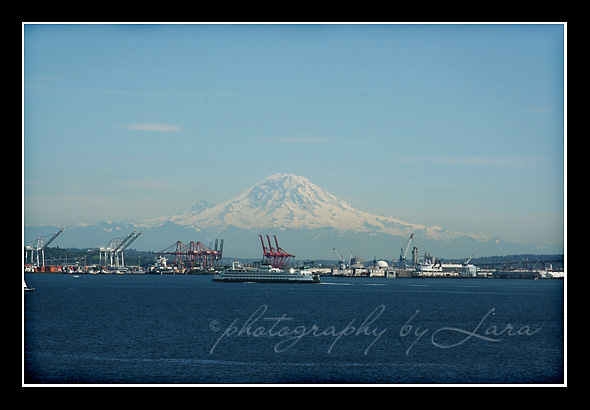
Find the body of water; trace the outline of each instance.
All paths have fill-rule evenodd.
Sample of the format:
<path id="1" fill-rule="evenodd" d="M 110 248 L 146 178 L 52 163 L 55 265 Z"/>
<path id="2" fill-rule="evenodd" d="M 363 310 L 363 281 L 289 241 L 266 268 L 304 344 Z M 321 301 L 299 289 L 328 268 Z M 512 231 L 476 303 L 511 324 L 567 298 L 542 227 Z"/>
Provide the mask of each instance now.
<path id="1" fill-rule="evenodd" d="M 36 290 L 24 295 L 24 366 L 26 383 L 562 383 L 564 378 L 564 282 L 560 280 L 459 279 L 397 279 L 324 277 L 321 284 L 214 283 L 211 276 L 98 275 L 25 274 L 27 284 Z"/>

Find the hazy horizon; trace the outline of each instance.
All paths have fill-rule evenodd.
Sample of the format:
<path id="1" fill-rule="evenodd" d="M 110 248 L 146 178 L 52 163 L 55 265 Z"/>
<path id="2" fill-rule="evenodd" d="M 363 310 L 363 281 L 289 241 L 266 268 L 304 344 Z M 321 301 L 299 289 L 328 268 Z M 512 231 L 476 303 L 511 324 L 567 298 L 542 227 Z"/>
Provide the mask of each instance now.
<path id="1" fill-rule="evenodd" d="M 274 172 L 303 176 L 360 210 L 416 223 L 521 243 L 539 243 L 564 247 L 565 24 L 375 24 L 229 25 L 23 24 L 23 30 L 23 215 L 25 225 L 59 225 L 148 219 L 179 212 L 202 200 L 217 204 L 234 197 Z"/>

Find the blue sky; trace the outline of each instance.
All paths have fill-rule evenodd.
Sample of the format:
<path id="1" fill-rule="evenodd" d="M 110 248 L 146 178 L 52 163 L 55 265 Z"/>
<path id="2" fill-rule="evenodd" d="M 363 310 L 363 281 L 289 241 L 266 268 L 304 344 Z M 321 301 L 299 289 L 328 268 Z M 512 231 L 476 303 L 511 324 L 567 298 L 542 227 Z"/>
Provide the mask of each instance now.
<path id="1" fill-rule="evenodd" d="M 360 209 L 409 221 L 519 242 L 539 242 L 558 246 L 563 243 L 564 183 L 564 24 L 416 25 L 73 25 L 23 24 L 24 219 L 26 224 L 61 224 L 135 220 L 176 213 L 203 199 L 219 204 L 278 171 L 303 176 Z"/>

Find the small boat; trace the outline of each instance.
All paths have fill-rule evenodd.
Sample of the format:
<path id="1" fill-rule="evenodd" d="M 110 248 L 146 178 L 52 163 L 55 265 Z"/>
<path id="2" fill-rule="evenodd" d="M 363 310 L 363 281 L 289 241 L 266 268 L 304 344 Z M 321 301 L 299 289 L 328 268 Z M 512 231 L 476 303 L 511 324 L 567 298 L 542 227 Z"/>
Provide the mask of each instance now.
<path id="1" fill-rule="evenodd" d="M 26 283 L 23 278 L 24 291 L 26 292 L 30 292 L 34 291 L 34 288 L 28 287 Z"/>

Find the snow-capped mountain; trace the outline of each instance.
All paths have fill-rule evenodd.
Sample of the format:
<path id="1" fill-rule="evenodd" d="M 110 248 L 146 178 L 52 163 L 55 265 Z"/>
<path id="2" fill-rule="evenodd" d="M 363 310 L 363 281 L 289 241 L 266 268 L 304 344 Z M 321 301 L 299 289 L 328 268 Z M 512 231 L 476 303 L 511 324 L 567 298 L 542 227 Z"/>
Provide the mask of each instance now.
<path id="1" fill-rule="evenodd" d="M 251 258 L 261 253 L 259 234 L 276 234 L 284 248 L 304 259 L 329 259 L 334 257 L 332 251 L 334 247 L 343 251 L 353 249 L 355 254 L 367 258 L 378 257 L 396 260 L 400 249 L 414 231 L 414 244 L 438 257 L 454 258 L 467 257 L 472 254 L 484 256 L 514 253 L 533 253 L 539 250 L 535 244 L 514 244 L 495 238 L 488 239 L 474 235 L 450 231 L 436 226 L 428 226 L 403 221 L 390 216 L 374 215 L 357 209 L 304 177 L 287 174 L 273 174 L 237 196 L 217 205 L 201 200 L 192 207 L 180 213 L 136 222 L 104 222 L 94 225 L 78 225 L 66 226 L 66 230 L 58 239 L 60 247 L 94 248 L 134 230 L 140 230 L 144 233 L 134 245 L 139 250 L 159 251 L 179 241 L 186 243 L 193 241 L 211 242 L 217 238 L 225 238 L 224 253 L 230 257 Z M 25 242 L 54 232 L 57 227 L 41 226 L 25 226 Z"/>
<path id="2" fill-rule="evenodd" d="M 421 231 L 427 239 L 451 239 L 466 235 L 444 230 L 439 227 L 433 227 L 405 222 L 389 216 L 378 216 L 356 209 L 346 202 L 313 183 L 305 177 L 278 173 L 268 177 L 239 195 L 215 206 L 196 206 L 180 214 L 162 217 L 144 221 L 147 226 L 157 226 L 166 222 L 191 227 L 198 231 L 203 230 L 214 230 L 221 232 L 229 227 L 249 230 L 263 228 L 284 230 L 289 229 L 313 229 L 330 228 L 342 232 L 371 232 L 408 237 L 412 231 Z"/>

